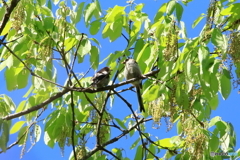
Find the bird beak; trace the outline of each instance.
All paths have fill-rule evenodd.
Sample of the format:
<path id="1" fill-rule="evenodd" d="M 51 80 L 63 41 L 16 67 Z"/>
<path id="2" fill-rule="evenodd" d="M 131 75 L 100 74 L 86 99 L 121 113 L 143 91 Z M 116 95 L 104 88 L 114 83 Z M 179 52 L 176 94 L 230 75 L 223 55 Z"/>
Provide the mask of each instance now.
<path id="1" fill-rule="evenodd" d="M 122 63 L 122 64 L 126 64 L 126 63 L 128 60 L 129 59 L 125 59 Z"/>

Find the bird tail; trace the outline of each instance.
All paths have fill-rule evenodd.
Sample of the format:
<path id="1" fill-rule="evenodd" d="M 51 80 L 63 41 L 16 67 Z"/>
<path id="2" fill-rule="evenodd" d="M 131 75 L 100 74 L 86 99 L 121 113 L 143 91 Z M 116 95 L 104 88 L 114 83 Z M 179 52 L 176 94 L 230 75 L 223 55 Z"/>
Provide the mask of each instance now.
<path id="1" fill-rule="evenodd" d="M 140 112 L 143 112 L 141 111 L 145 112 L 145 111 L 142 98 L 140 90 L 140 87 L 136 87 L 137 95 L 138 101 L 140 108 Z"/>

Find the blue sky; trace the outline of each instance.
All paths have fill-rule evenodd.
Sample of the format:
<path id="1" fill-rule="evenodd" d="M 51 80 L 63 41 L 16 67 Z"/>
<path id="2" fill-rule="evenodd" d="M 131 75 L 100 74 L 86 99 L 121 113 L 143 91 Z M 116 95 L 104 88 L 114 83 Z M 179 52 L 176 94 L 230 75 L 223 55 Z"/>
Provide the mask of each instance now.
<path id="1" fill-rule="evenodd" d="M 211 117 L 220 116 L 223 120 L 227 122 L 231 122 L 235 128 L 236 135 L 240 137 L 240 131 L 238 105 L 239 96 L 237 89 L 233 90 L 228 99 L 224 101 L 221 97 L 219 106 L 216 111 L 212 111 Z M 194 0 L 189 3 L 187 7 L 184 7 L 184 13 L 182 19 L 186 25 L 188 37 L 193 38 L 199 35 L 200 31 L 205 21 L 205 19 L 193 30 L 191 26 L 194 20 L 202 13 L 206 13 L 207 9 L 209 5 L 209 0 Z M 56 144 L 53 150 L 44 144 L 43 138 L 43 134 L 42 132 L 41 140 L 27 153 L 23 156 L 22 160 L 49 160 L 56 159 L 67 160 L 71 151 L 72 147 L 65 147 L 64 157 L 61 156 L 61 150 Z M 120 38 L 113 43 L 110 43 L 108 39 L 102 39 L 101 34 L 93 36 L 89 34 L 89 37 L 93 37 L 99 40 L 102 46 L 100 50 L 101 54 L 100 61 L 104 59 L 109 53 L 112 53 L 118 50 L 121 51 L 126 47 L 126 42 L 124 38 Z M 146 3 L 143 11 L 147 13 L 150 19 L 153 20 L 154 16 L 162 3 L 167 2 L 166 0 L 136 0 L 135 3 Z M 171 131 L 167 132 L 165 123 L 162 118 L 162 124 L 160 129 L 152 129 L 152 121 L 146 127 L 153 132 L 158 135 L 161 139 L 174 136 L 178 133 L 176 133 L 175 124 Z M 110 108 L 113 115 L 120 119 L 130 114 L 129 110 L 117 97 L 114 107 Z M 17 106 L 24 98 L 18 95 L 24 95 L 28 89 L 28 88 L 10 92 L 7 91 L 4 85 L 0 89 L 0 94 L 6 94 L 11 97 Z M 128 144 L 131 144 L 131 142 L 135 141 L 136 137 L 132 138 L 128 136 L 118 142 L 111 145 L 108 147 L 123 146 L 125 149 L 124 156 L 132 158 L 135 151 L 132 153 L 128 152 L 129 149 Z M 21 151 L 21 147 L 16 146 L 11 149 L 6 152 L 7 153 L 0 154 L 0 160 L 15 160 L 19 159 Z M 99 1 L 103 10 L 107 10 L 109 7 L 113 7 L 115 5 L 126 6 L 126 1 L 115 0 L 105 1 Z M 131 92 L 121 94 L 125 97 L 129 97 L 129 101 L 134 105 L 133 109 L 137 111 L 137 100 L 136 95 Z M 64 83 L 66 77 L 62 68 L 59 68 L 58 74 L 59 72 L 61 76 L 58 78 L 60 85 Z M 77 63 L 74 70 L 77 73 L 86 71 L 89 67 L 87 64 L 86 67 L 78 67 Z M 80 32 L 89 33 L 85 28 L 81 26 L 83 24 L 81 22 L 78 26 Z M 4 75 L 1 71 L 0 77 L 0 81 L 4 84 L 5 82 Z M 14 134 L 8 144 L 10 144 L 16 140 L 16 134 Z M 88 147 L 91 149 L 94 147 L 94 143 Z M 88 76 L 91 76 L 95 71 L 91 71 Z M 49 108 L 45 115 L 52 111 Z M 240 145 L 237 141 L 237 145 L 236 149 L 240 147 Z M 26 149 L 28 150 L 30 146 L 29 142 Z M 105 67 L 104 65 L 100 65 L 99 68 Z"/>

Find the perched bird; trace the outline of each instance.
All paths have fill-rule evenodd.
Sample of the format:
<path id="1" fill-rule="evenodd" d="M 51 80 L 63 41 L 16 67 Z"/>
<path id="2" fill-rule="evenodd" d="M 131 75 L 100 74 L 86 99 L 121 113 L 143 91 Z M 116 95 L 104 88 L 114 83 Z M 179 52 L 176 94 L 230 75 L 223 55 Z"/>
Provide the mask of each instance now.
<path id="1" fill-rule="evenodd" d="M 134 78 L 138 78 L 142 77 L 142 74 L 140 69 L 137 63 L 134 59 L 127 59 L 122 63 L 125 64 L 124 75 L 127 80 Z M 142 99 L 140 89 L 141 91 L 142 86 L 142 82 L 141 80 L 137 80 L 137 81 L 132 82 L 132 85 L 134 85 L 136 89 L 137 93 L 138 102 L 140 107 L 140 112 L 145 112 L 145 111 Z"/>
<path id="2" fill-rule="evenodd" d="M 111 71 L 109 67 L 105 67 L 95 73 L 95 75 L 91 78 L 92 84 L 90 84 L 97 88 L 100 88 L 105 86 L 108 85 L 110 78 L 110 73 Z"/>

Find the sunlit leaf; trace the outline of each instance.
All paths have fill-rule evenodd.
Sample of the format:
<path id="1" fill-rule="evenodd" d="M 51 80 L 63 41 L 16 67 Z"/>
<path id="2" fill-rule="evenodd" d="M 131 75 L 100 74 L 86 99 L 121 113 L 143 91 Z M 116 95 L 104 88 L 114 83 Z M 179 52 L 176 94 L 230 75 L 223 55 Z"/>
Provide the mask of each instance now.
<path id="1" fill-rule="evenodd" d="M 10 131 L 10 134 L 13 134 L 19 131 L 21 128 L 26 122 L 27 121 L 19 121 L 15 123 L 12 127 Z"/>
<path id="2" fill-rule="evenodd" d="M 192 26 L 192 28 L 195 28 L 198 24 L 205 16 L 206 15 L 202 13 L 193 23 Z"/>
<path id="3" fill-rule="evenodd" d="M 157 12 L 157 13 L 154 18 L 154 22 L 158 21 L 163 15 L 166 11 L 167 5 L 167 3 L 164 3 L 159 9 Z"/>
<path id="4" fill-rule="evenodd" d="M 98 68 L 99 60 L 99 51 L 97 47 L 96 46 L 92 46 L 90 52 L 91 53 L 90 57 L 90 61 L 93 69 L 96 70 Z"/>
<path id="5" fill-rule="evenodd" d="M 10 25 L 12 25 L 11 22 L 12 21 L 8 21 L 3 30 L 0 34 L 0 36 L 6 35 L 8 33 L 12 26 Z"/>
<path id="6" fill-rule="evenodd" d="M 95 20 L 97 21 L 93 21 L 90 25 L 90 33 L 93 35 L 97 34 L 101 27 L 101 23 L 102 24 L 99 20 Z"/>
<path id="7" fill-rule="evenodd" d="M 217 116 L 213 118 L 212 118 L 209 123 L 209 128 L 216 124 L 218 121 L 221 121 L 221 117 Z"/>
<path id="8" fill-rule="evenodd" d="M 177 3 L 176 4 L 176 13 L 177 19 L 180 23 L 182 16 L 183 12 L 183 8 L 181 4 Z"/>
<path id="9" fill-rule="evenodd" d="M 230 94 L 231 92 L 231 82 L 230 75 L 227 76 L 228 73 L 229 75 L 229 72 L 224 70 L 224 71 L 226 74 L 227 75 L 223 74 L 219 77 L 219 83 L 220 81 L 219 86 L 220 92 L 222 96 L 223 99 L 226 100 Z"/>
<path id="10" fill-rule="evenodd" d="M 77 23 L 81 20 L 83 9 L 85 2 L 82 2 L 78 5 L 76 19 L 75 18 L 75 23 Z"/>
<path id="11" fill-rule="evenodd" d="M 167 5 L 166 12 L 168 15 L 171 15 L 175 9 L 177 3 L 175 2 L 177 1 L 169 1 Z"/>
<path id="12" fill-rule="evenodd" d="M 96 10 L 96 5 L 93 1 L 93 3 L 89 3 L 85 8 L 84 14 L 84 18 L 86 26 L 88 26 L 89 22 L 90 24 L 90 19 L 92 18 L 95 8 Z"/>
<path id="13" fill-rule="evenodd" d="M 211 151 L 216 151 L 219 147 L 219 139 L 216 135 L 212 135 L 212 136 L 209 143 Z"/>

